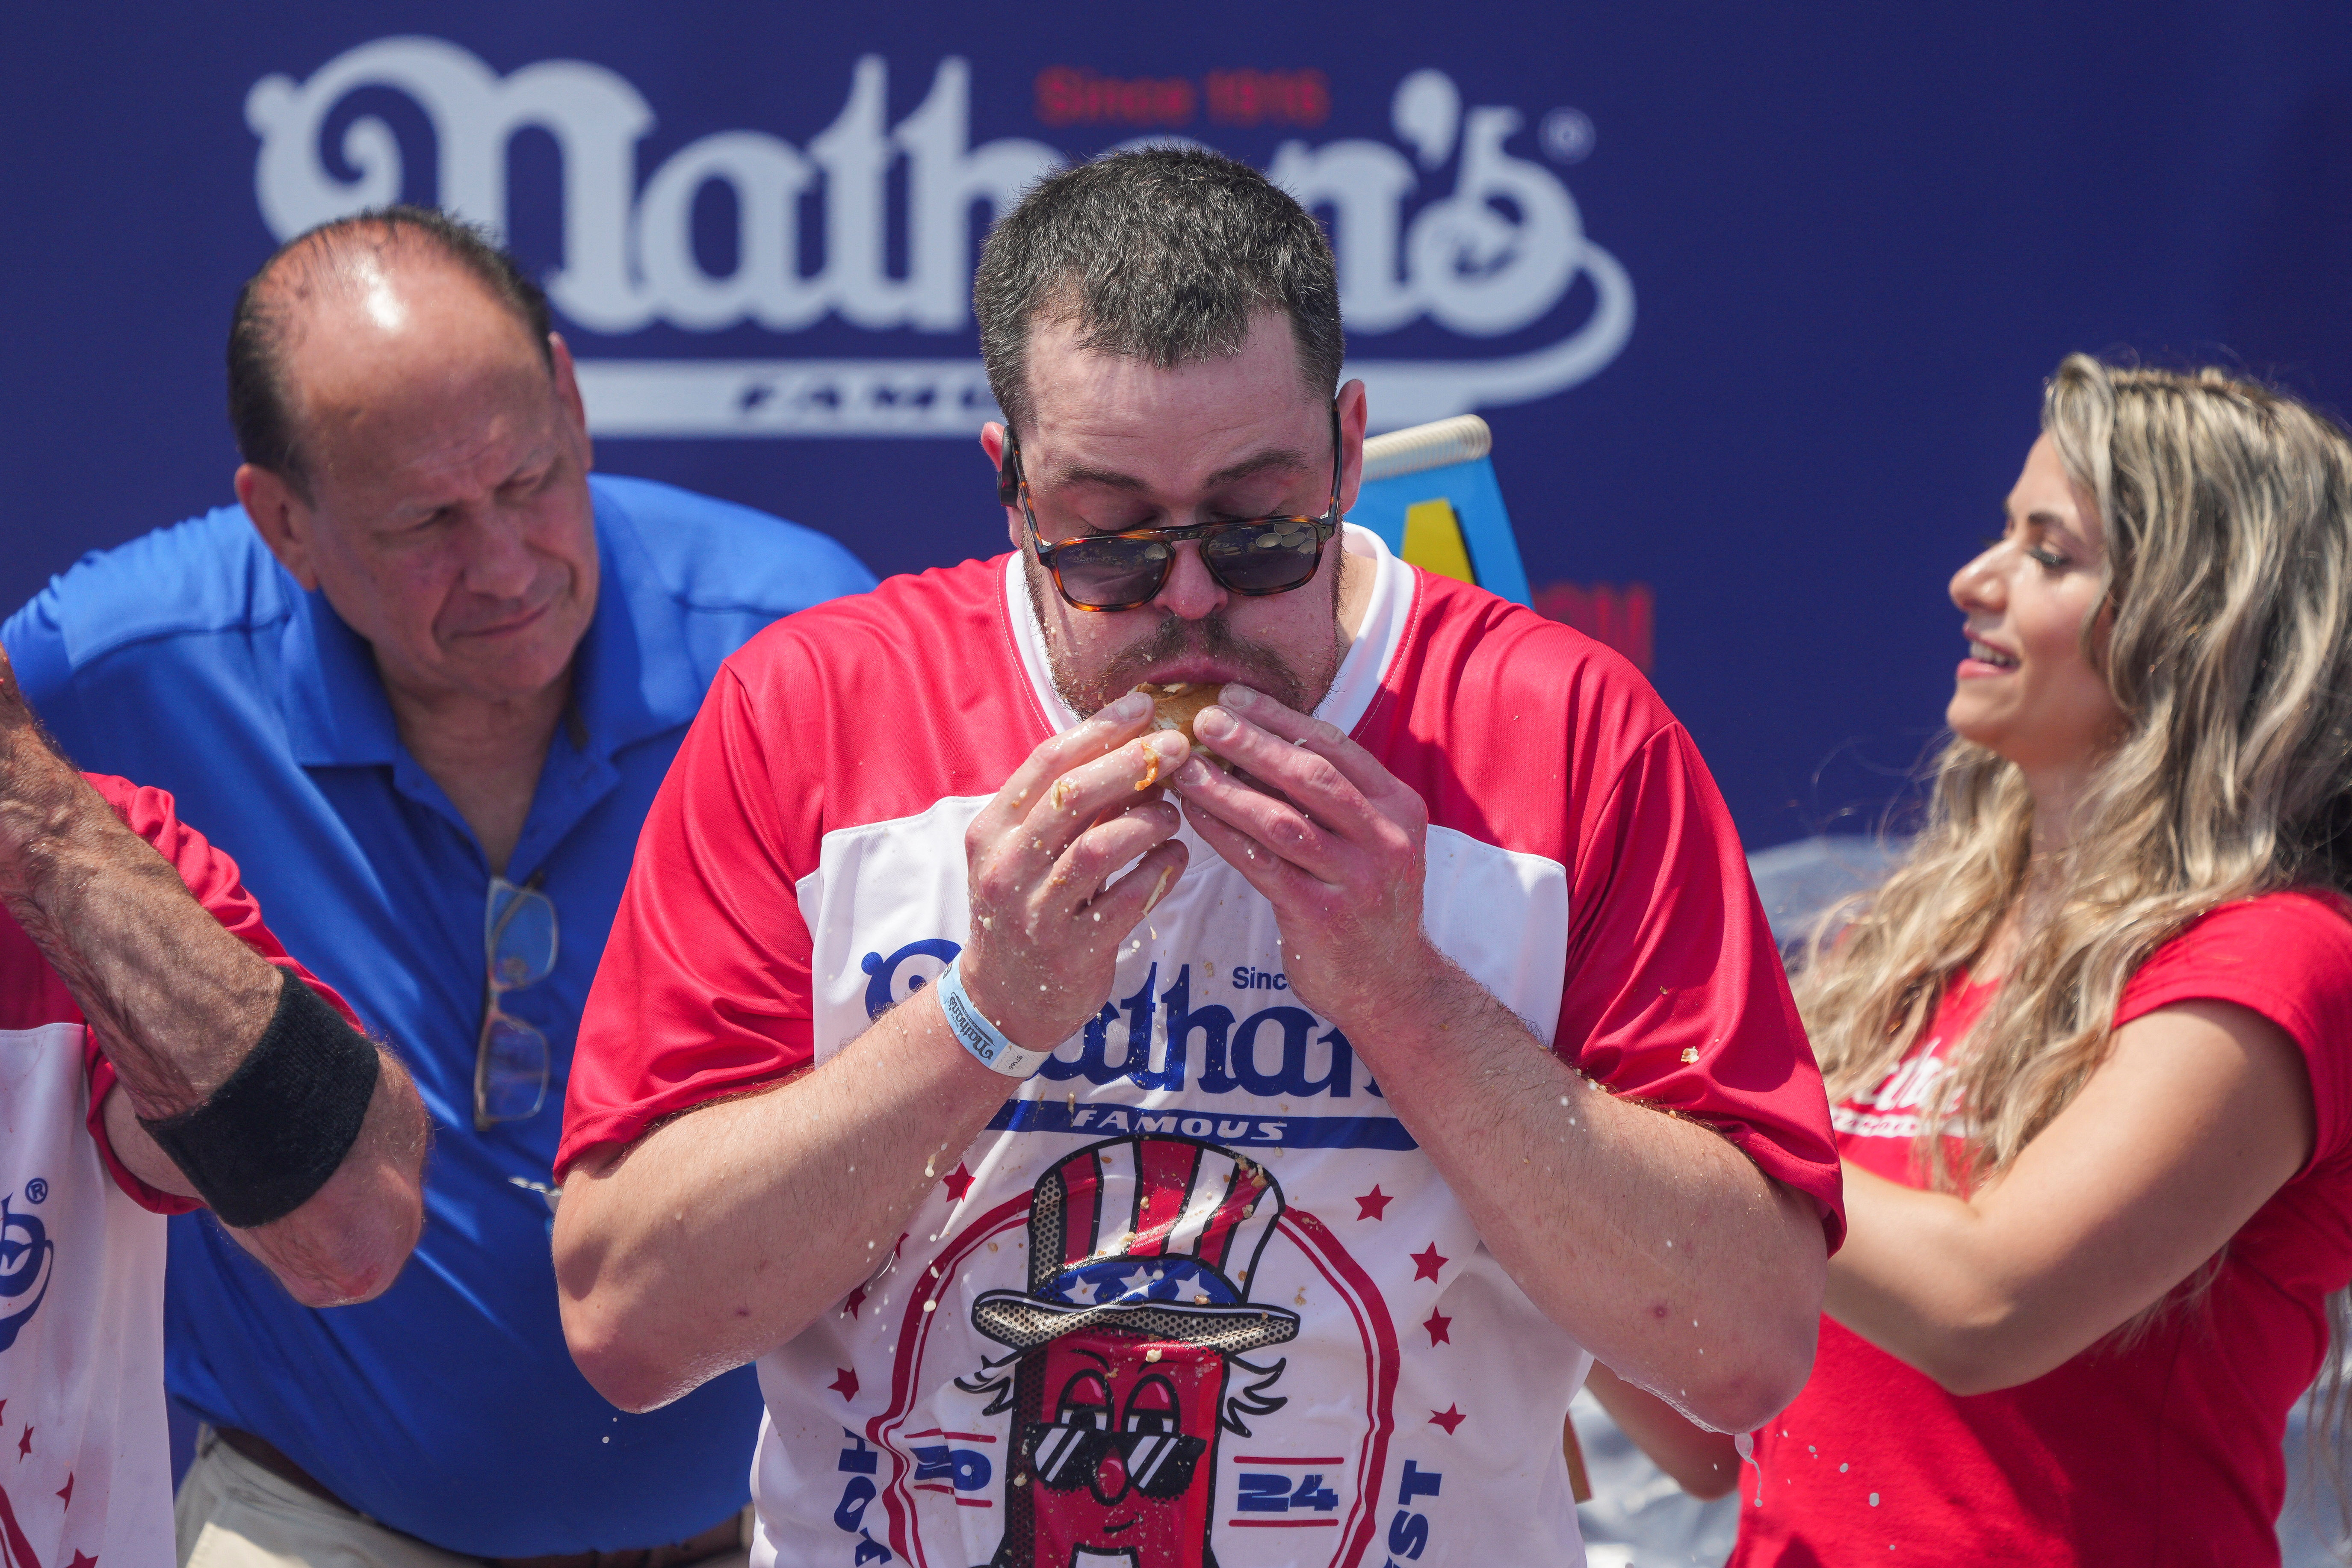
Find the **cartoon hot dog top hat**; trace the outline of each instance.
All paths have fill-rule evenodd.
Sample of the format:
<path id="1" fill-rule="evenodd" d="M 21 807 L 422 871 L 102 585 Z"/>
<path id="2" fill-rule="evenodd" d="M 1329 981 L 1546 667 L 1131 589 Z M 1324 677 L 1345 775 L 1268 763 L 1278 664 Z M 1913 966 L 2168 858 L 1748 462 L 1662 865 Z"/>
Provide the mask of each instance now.
<path id="1" fill-rule="evenodd" d="M 986 1292 L 973 1303 L 972 1322 L 987 1337 L 1024 1352 L 1084 1329 L 1103 1329 L 1235 1354 L 1292 1340 L 1299 1331 L 1297 1313 L 1248 1301 L 1248 1284 L 1285 1202 L 1267 1172 L 1221 1149 L 1178 1138 L 1146 1135 L 1097 1143 L 1068 1156 L 1048 1170 L 1035 1185 L 1028 1226 L 1030 1289 Z"/>

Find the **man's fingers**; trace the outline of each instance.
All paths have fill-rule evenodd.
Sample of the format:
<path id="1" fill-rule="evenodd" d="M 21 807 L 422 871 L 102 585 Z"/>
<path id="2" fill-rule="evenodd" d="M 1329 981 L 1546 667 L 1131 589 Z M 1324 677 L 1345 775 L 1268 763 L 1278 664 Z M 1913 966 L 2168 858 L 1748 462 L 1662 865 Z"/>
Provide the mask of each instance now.
<path id="1" fill-rule="evenodd" d="M 991 837 L 1026 816 L 1041 792 L 1080 763 L 1101 757 L 1143 731 L 1150 722 L 1151 706 L 1147 695 L 1130 692 L 1078 725 L 1041 743 L 1007 780 L 974 825 Z"/>
<path id="2" fill-rule="evenodd" d="M 1101 892 L 1084 912 L 1090 924 L 1098 914 L 1100 928 L 1116 942 L 1124 940 L 1173 889 L 1185 871 L 1189 853 L 1182 841 L 1171 839 L 1150 850 L 1134 867 Z"/>
<path id="3" fill-rule="evenodd" d="M 1374 775 L 1370 791 L 1340 765 L 1339 757 L 1360 749 L 1330 725 L 1301 718 L 1260 697 L 1247 720 L 1222 706 L 1205 709 L 1193 722 L 1202 744 L 1271 787 L 1277 788 L 1319 823 L 1353 837 L 1384 814 L 1372 791 L 1397 784 L 1367 752 L 1363 758 Z M 1270 709 L 1285 716 L 1284 729 L 1297 731 L 1297 739 L 1255 721 Z"/>
<path id="4" fill-rule="evenodd" d="M 1342 879 L 1344 846 L 1333 834 L 1288 804 L 1244 785 L 1196 758 L 1179 770 L 1175 784 L 1195 825 L 1206 817 L 1252 841 L 1256 858 L 1281 859 L 1322 881 L 1336 883 Z"/>
<path id="5" fill-rule="evenodd" d="M 1159 801 L 1129 810 L 1111 821 L 1090 827 L 1077 837 L 1059 858 L 1040 892 L 1041 913 L 1048 920 L 1070 917 L 1098 893 L 1115 872 L 1174 836 L 1181 826 L 1181 816 L 1173 805 Z"/>
<path id="6" fill-rule="evenodd" d="M 1126 743 L 1106 755 L 1084 762 L 1046 784 L 1032 801 L 1026 814 L 1010 828 L 1016 851 L 1040 869 L 1059 859 L 1070 846 L 1098 822 L 1142 801 L 1184 763 L 1190 750 L 1181 735 L 1160 731 Z"/>
<path id="7" fill-rule="evenodd" d="M 1194 721 L 1202 743 L 1270 789 L 1276 790 L 1319 824 L 1353 837 L 1380 814 L 1360 790 L 1327 757 L 1211 708 Z"/>
<path id="8" fill-rule="evenodd" d="M 1275 905 L 1278 914 L 1301 895 L 1327 888 L 1327 884 L 1271 851 L 1246 834 L 1202 807 L 1198 802 L 1187 798 L 1186 818 L 1203 841 Z"/>
<path id="9" fill-rule="evenodd" d="M 1369 800 L 1384 804 L 1394 792 L 1406 788 L 1372 754 L 1333 724 L 1297 712 L 1266 695 L 1236 682 L 1222 688 L 1218 705 L 1229 714 L 1258 727 L 1294 748 L 1324 757 Z"/>

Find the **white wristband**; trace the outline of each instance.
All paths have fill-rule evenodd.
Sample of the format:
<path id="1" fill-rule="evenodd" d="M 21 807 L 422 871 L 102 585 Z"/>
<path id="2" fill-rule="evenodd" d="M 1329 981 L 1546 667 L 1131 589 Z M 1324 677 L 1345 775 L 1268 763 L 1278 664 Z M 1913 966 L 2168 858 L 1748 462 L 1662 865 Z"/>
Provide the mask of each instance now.
<path id="1" fill-rule="evenodd" d="M 1024 1048 L 1013 1043 L 972 1003 L 961 980 L 960 959 L 947 967 L 934 985 L 948 1025 L 964 1048 L 985 1067 L 1001 1075 L 1024 1079 L 1034 1075 L 1052 1053 Z"/>

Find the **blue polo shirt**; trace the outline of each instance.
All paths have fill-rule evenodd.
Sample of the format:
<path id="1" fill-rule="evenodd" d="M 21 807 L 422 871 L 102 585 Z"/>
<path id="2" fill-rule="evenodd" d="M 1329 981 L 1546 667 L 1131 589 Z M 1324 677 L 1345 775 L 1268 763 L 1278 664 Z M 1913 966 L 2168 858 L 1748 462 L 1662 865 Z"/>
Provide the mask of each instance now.
<path id="1" fill-rule="evenodd" d="M 223 509 L 81 560 L 0 627 L 29 700 L 79 765 L 169 789 L 186 819 L 234 856 L 279 938 L 404 1055 L 436 1123 L 422 1240 L 394 1286 L 373 1303 L 322 1311 L 299 1307 L 205 1215 L 173 1222 L 166 1331 L 170 1392 L 209 1421 L 264 1436 L 351 1506 L 394 1528 L 467 1555 L 520 1556 L 653 1544 L 688 1537 L 742 1506 L 761 1404 L 751 1370 L 742 1368 L 648 1415 L 619 1415 L 576 1370 L 560 1330 L 546 1198 L 575 1032 L 648 807 L 720 661 L 772 620 L 820 600 L 872 587 L 872 575 L 830 539 L 767 515 L 647 481 L 591 479 L 603 573 L 599 602 L 575 663 L 575 702 L 553 740 L 508 876 L 541 882 L 559 912 L 559 962 L 547 980 L 505 995 L 504 1008 L 548 1035 L 554 1069 L 545 1107 L 531 1120 L 474 1131 L 472 1083 L 483 1002 L 487 860 L 462 816 L 401 744 L 368 645 L 272 559 L 238 508 Z"/>

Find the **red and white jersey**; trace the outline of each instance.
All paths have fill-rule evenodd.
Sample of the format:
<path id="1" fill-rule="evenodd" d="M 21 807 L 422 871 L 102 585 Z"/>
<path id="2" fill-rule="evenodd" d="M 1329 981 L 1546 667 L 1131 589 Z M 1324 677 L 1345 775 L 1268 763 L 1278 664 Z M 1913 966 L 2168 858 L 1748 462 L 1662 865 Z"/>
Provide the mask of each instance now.
<path id="1" fill-rule="evenodd" d="M 1191 869 L 1123 948 L 1110 1000 L 961 1152 L 870 1279 L 759 1366 L 769 1408 L 752 1478 L 761 1523 L 755 1564 L 910 1563 L 932 1568 L 1575 1562 L 1579 1539 L 1559 1434 L 1589 1359 L 1508 1279 L 1339 1030 L 1289 994 L 1272 907 L 1187 829 Z M 558 1173 L 588 1149 L 631 1142 L 656 1118 L 829 1057 L 943 970 L 968 931 L 964 830 L 1005 778 L 1047 735 L 1077 721 L 1054 689 L 1024 574 L 1012 556 L 903 579 L 782 621 L 728 661 L 650 816 L 579 1039 Z M 1424 923 L 1437 943 L 1564 1057 L 1616 1089 L 1706 1121 L 1822 1206 L 1833 1241 L 1843 1226 L 1826 1103 L 1728 819 L 1686 736 L 1630 666 L 1573 631 L 1473 588 L 1418 573 L 1351 527 L 1346 544 L 1373 569 L 1370 609 L 1318 714 L 1349 732 L 1430 805 Z"/>
<path id="2" fill-rule="evenodd" d="M 100 1111 L 115 1076 L 66 988 L 19 925 L 0 912 L 0 1568 L 119 1568 L 171 1563 L 174 1551 L 162 1344 L 167 1215 L 200 1205 L 147 1186 L 114 1158 Z M 96 775 L 91 781 L 124 821 L 164 855 L 211 913 L 263 955 L 304 975 L 268 933 L 231 859 L 177 820 L 168 794 Z"/>

